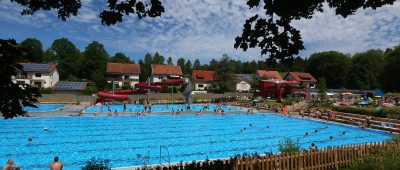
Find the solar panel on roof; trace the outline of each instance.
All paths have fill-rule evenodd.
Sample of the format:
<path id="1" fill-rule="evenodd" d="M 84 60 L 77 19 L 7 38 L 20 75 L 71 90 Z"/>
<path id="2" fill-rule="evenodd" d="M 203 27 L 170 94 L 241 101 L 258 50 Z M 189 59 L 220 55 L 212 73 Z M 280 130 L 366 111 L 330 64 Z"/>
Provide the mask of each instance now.
<path id="1" fill-rule="evenodd" d="M 28 63 L 24 63 L 22 64 L 24 71 L 47 71 L 50 67 L 52 65 L 48 64 L 36 64 Z"/>
<path id="2" fill-rule="evenodd" d="M 85 89 L 85 82 L 58 82 L 56 85 L 56 89 L 61 89 L 76 90 L 81 90 Z"/>

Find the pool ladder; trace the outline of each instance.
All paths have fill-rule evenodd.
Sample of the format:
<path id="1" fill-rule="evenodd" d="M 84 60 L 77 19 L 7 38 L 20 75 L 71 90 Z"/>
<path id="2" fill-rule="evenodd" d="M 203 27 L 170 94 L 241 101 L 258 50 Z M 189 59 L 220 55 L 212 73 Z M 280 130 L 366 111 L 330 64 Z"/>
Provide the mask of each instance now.
<path id="1" fill-rule="evenodd" d="M 164 146 L 160 145 L 160 151 L 159 164 L 163 164 L 162 163 L 163 160 L 168 162 L 169 167 L 170 165 L 170 155 L 169 150 L 167 146 Z M 162 150 L 165 150 L 167 152 L 167 156 L 168 156 L 165 160 L 162 156 Z"/>

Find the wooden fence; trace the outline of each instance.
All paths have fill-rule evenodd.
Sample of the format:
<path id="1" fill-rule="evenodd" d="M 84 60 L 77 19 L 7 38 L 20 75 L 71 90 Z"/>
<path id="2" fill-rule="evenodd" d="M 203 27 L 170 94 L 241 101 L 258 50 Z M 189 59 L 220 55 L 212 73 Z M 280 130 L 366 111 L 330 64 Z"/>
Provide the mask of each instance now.
<path id="1" fill-rule="evenodd" d="M 342 167 L 347 167 L 353 162 L 358 160 L 363 156 L 370 153 L 375 150 L 383 150 L 399 148 L 400 146 L 399 144 L 392 142 L 383 142 L 381 143 L 360 144 L 354 145 L 349 145 L 338 147 L 326 148 L 314 151 L 303 151 L 295 153 L 289 154 L 280 154 L 261 156 L 251 157 L 247 157 L 235 158 L 233 164 L 233 169 L 238 170 L 251 170 L 255 169 L 266 170 L 272 170 L 277 169 L 281 170 L 285 169 L 292 170 L 298 170 L 331 169 L 338 169 Z"/>
<path id="2" fill-rule="evenodd" d="M 259 156 L 260 155 L 235 157 L 230 159 L 212 161 L 208 162 L 204 161 L 200 162 L 189 162 L 181 164 L 169 165 L 158 165 L 147 167 L 147 169 L 152 169 L 156 170 L 161 169 L 209 169 L 212 165 L 218 166 L 218 169 L 248 170 L 306 170 L 337 169 L 351 165 L 355 161 L 357 161 L 365 155 L 377 150 L 400 149 L 400 144 L 393 142 L 382 142 L 378 143 L 360 144 L 326 148 L 313 151 L 301 151 L 296 153 L 267 155 Z M 134 169 L 145 169 L 136 167 L 137 168 L 128 168 L 123 170 Z"/>

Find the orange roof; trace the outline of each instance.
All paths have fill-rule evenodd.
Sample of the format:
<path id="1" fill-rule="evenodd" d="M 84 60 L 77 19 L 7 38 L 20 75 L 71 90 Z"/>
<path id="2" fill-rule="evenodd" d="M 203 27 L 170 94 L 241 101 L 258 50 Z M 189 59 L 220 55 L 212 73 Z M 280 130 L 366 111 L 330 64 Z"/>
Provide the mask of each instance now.
<path id="1" fill-rule="evenodd" d="M 198 70 L 193 70 L 192 75 L 194 81 L 207 81 L 205 82 L 214 81 L 215 79 L 215 71 Z"/>
<path id="2" fill-rule="evenodd" d="M 283 80 L 282 76 L 280 75 L 278 71 L 274 71 L 262 70 L 257 70 L 256 74 L 260 77 L 259 78 L 273 79 L 278 80 Z"/>
<path id="3" fill-rule="evenodd" d="M 109 73 L 132 74 L 139 74 L 141 73 L 141 69 L 139 64 L 135 64 L 121 63 L 113 63 L 109 62 L 108 64 L 107 62 L 107 71 L 105 72 Z"/>
<path id="4" fill-rule="evenodd" d="M 301 82 L 317 82 L 317 81 L 310 73 L 302 72 L 290 72 L 286 75 L 285 79 L 288 75 L 291 75 L 294 79 L 295 80 Z"/>
<path id="5" fill-rule="evenodd" d="M 151 71 L 153 75 L 183 75 L 182 72 L 181 68 L 180 66 L 164 65 L 160 65 L 152 64 L 151 67 Z"/>

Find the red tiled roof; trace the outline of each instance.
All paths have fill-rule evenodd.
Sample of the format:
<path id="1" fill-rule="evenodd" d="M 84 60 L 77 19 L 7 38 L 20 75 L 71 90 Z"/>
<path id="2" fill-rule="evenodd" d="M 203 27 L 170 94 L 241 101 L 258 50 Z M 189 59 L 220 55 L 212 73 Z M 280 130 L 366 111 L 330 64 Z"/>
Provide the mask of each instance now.
<path id="1" fill-rule="evenodd" d="M 290 72 L 286 75 L 285 79 L 288 75 L 291 75 L 294 79 L 295 80 L 301 82 L 317 82 L 317 81 L 310 73 L 302 72 Z"/>
<path id="2" fill-rule="evenodd" d="M 151 73 L 154 75 L 183 75 L 182 72 L 181 68 L 180 66 L 164 65 L 160 65 L 152 64 L 151 67 Z"/>
<path id="3" fill-rule="evenodd" d="M 256 74 L 260 77 L 258 78 L 265 78 L 270 79 L 283 80 L 282 76 L 280 75 L 278 71 L 274 71 L 262 70 L 257 70 Z"/>
<path id="4" fill-rule="evenodd" d="M 215 71 L 198 70 L 193 70 L 192 75 L 194 81 L 203 81 L 207 82 L 214 81 L 215 79 Z"/>
<path id="5" fill-rule="evenodd" d="M 108 64 L 107 62 L 107 73 L 113 73 L 130 74 L 139 74 L 141 73 L 141 69 L 139 64 L 135 64 L 121 63 L 113 63 L 109 62 Z"/>

